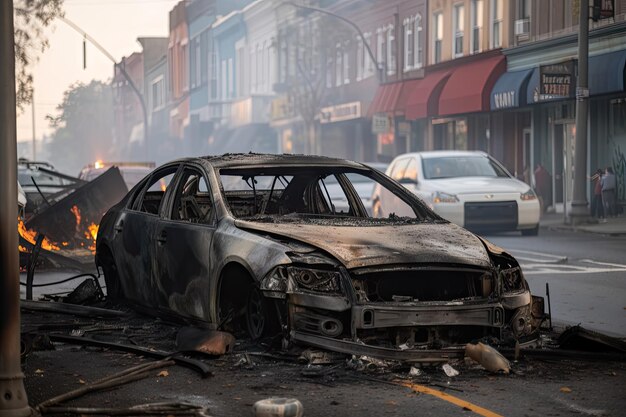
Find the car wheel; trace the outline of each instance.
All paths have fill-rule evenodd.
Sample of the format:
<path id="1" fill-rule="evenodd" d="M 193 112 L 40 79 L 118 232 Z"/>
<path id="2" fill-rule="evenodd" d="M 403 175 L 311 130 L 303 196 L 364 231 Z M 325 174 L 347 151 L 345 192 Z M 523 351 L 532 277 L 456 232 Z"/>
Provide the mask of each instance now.
<path id="1" fill-rule="evenodd" d="M 246 306 L 246 323 L 248 332 L 252 340 L 256 340 L 262 337 L 266 333 L 267 327 L 267 319 L 270 312 L 268 302 L 257 287 L 252 287 L 248 295 Z"/>
<path id="2" fill-rule="evenodd" d="M 118 272 L 114 262 L 112 259 L 107 259 L 103 265 L 103 269 L 107 294 L 107 299 L 114 301 L 118 301 L 124 298 L 123 292 L 121 286 Z"/>
<path id="3" fill-rule="evenodd" d="M 539 229 L 539 225 L 536 225 L 534 228 L 530 229 L 525 229 L 521 230 L 522 236 L 537 236 L 538 234 Z"/>

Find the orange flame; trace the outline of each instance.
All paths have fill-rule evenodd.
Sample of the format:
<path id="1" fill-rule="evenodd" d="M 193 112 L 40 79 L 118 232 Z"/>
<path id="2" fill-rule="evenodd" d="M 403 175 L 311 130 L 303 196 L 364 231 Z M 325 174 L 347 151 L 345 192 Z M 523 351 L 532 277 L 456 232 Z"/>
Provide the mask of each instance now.
<path id="1" fill-rule="evenodd" d="M 96 241 L 99 228 L 99 225 L 95 224 L 96 223 L 91 223 L 88 227 L 88 232 L 85 232 L 85 234 L 86 238 L 91 240 L 92 242 L 88 248 L 94 254 L 95 254 L 96 248 Z"/>
<path id="2" fill-rule="evenodd" d="M 23 238 L 29 242 L 34 245 L 36 241 L 37 232 L 32 230 L 26 229 L 25 225 L 22 219 L 18 218 L 18 229 L 19 233 Z M 60 248 L 56 244 L 51 242 L 46 238 L 43 239 L 41 247 L 44 249 L 49 251 L 54 250 L 59 250 Z"/>
<path id="3" fill-rule="evenodd" d="M 18 249 L 19 251 L 24 253 L 28 253 L 28 251 L 24 246 L 20 245 L 18 245 Z"/>

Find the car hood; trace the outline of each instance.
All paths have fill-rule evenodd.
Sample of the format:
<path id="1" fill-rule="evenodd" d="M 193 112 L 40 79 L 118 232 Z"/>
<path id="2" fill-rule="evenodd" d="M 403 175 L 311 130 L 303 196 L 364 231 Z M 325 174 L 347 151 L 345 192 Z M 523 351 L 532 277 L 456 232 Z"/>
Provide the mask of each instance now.
<path id="1" fill-rule="evenodd" d="M 431 223 L 364 226 L 325 225 L 301 223 L 266 223 L 238 220 L 235 223 L 237 227 L 253 231 L 266 233 L 291 239 L 316 247 L 332 255 L 348 269 L 384 265 L 427 263 L 439 263 L 487 267 L 491 265 L 488 253 L 479 238 L 462 228 L 450 223 Z"/>
<path id="2" fill-rule="evenodd" d="M 475 177 L 461 177 L 459 178 L 450 178 L 424 181 L 430 189 L 441 191 L 452 194 L 498 193 L 525 193 L 530 187 L 526 184 L 518 180 L 511 178 Z"/>

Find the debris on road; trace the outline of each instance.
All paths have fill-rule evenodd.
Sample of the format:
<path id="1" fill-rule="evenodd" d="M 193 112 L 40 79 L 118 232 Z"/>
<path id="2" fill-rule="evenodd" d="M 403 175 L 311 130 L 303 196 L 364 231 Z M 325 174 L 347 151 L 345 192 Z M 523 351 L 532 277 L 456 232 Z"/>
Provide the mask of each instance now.
<path id="1" fill-rule="evenodd" d="M 254 417 L 303 417 L 303 408 L 302 404 L 299 400 L 292 398 L 271 398 L 258 401 L 253 405 Z"/>
<path id="2" fill-rule="evenodd" d="M 410 376 L 414 377 L 417 376 L 421 376 L 423 373 L 422 369 L 413 366 L 410 368 L 409 375 Z"/>
<path id="3" fill-rule="evenodd" d="M 43 311 L 74 315 L 79 317 L 100 318 L 118 318 L 127 317 L 128 313 L 121 311 L 96 307 L 45 301 L 40 301 L 20 300 L 20 306 L 22 310 L 33 311 Z"/>
<path id="4" fill-rule="evenodd" d="M 318 350 L 309 348 L 302 352 L 297 361 L 314 365 L 319 365 L 336 363 L 336 362 L 345 358 L 345 355 L 339 354 L 334 353 L 334 352 Z"/>
<path id="5" fill-rule="evenodd" d="M 593 331 L 588 330 L 579 325 L 569 327 L 562 332 L 558 339 L 559 348 L 564 349 L 597 352 L 615 352 L 626 353 L 626 342 L 616 338 Z"/>
<path id="6" fill-rule="evenodd" d="M 458 371 L 451 366 L 451 365 L 446 363 L 442 365 L 442 368 L 445 373 L 448 377 L 454 377 L 459 375 L 459 371 Z"/>
<path id="7" fill-rule="evenodd" d="M 179 351 L 193 351 L 215 356 L 220 356 L 231 352 L 235 345 L 235 338 L 231 333 L 220 331 L 207 329 L 203 329 L 195 327 L 184 327 L 179 330 L 176 337 L 176 344 Z"/>
<path id="8" fill-rule="evenodd" d="M 478 344 L 472 344 L 470 343 L 466 345 L 466 355 L 483 366 L 487 371 L 495 373 L 501 373 L 508 374 L 510 371 L 510 362 L 500 353 L 497 350 L 490 346 L 479 342 Z"/>
<path id="9" fill-rule="evenodd" d="M 81 305 L 90 304 L 98 301 L 102 299 L 103 295 L 100 287 L 96 280 L 91 278 L 85 280 L 80 284 L 69 294 L 65 297 L 63 301 L 68 304 Z"/>

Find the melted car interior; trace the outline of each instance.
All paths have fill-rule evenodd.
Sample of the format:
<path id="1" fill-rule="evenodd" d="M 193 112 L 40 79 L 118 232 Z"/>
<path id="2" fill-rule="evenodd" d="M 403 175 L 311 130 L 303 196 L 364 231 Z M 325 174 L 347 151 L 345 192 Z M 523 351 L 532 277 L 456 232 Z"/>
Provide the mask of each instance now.
<path id="1" fill-rule="evenodd" d="M 226 200 L 234 216 L 241 218 L 259 216 L 318 215 L 338 215 L 356 217 L 369 217 L 345 172 L 337 171 L 324 171 L 323 169 L 309 170 L 296 169 L 284 170 L 271 172 L 271 170 L 259 171 L 221 170 L 220 175 Z M 329 183 L 340 184 L 341 197 L 349 202 L 349 212 L 338 212 L 333 203 L 333 197 L 329 192 Z"/>

